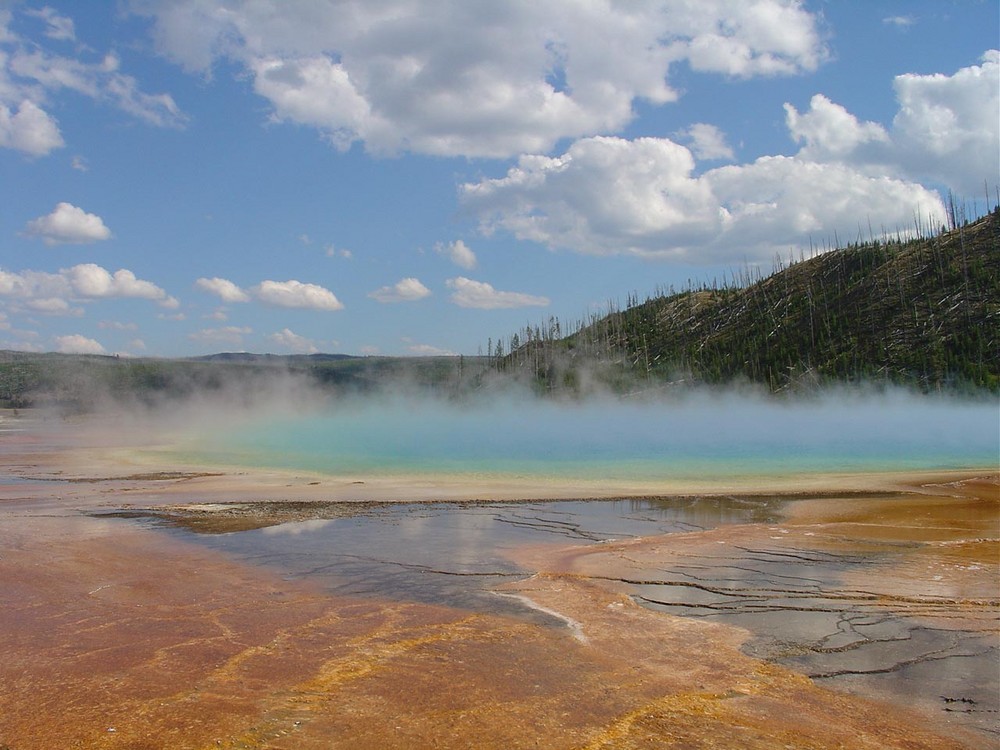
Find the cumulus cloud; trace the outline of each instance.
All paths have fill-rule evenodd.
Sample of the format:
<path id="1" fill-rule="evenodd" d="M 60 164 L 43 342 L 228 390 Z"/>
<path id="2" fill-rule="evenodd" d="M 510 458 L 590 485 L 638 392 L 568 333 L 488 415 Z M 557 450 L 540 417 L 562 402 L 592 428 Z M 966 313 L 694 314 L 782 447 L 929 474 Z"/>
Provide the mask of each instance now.
<path id="1" fill-rule="evenodd" d="M 13 149 L 31 156 L 44 156 L 65 144 L 55 119 L 30 100 L 24 99 L 14 111 L 0 100 L 0 147 Z"/>
<path id="2" fill-rule="evenodd" d="M 218 328 L 206 328 L 194 333 L 189 334 L 188 338 L 193 341 L 200 343 L 211 344 L 226 344 L 240 346 L 243 344 L 244 336 L 251 334 L 254 331 L 249 327 L 227 326 Z"/>
<path id="3" fill-rule="evenodd" d="M 224 301 L 229 303 L 246 302 L 250 300 L 250 296 L 246 292 L 233 282 L 226 279 L 217 277 L 209 278 L 202 277 L 196 280 L 195 284 L 198 289 L 216 295 Z"/>
<path id="4" fill-rule="evenodd" d="M 99 216 L 89 213 L 67 202 L 60 202 L 51 213 L 28 222 L 24 232 L 29 235 L 40 237 L 47 245 L 66 244 L 86 244 L 109 239 L 112 234 Z"/>
<path id="5" fill-rule="evenodd" d="M 320 286 L 295 280 L 281 281 L 265 280 L 246 291 L 232 281 L 219 277 L 207 278 L 203 277 L 196 280 L 195 285 L 198 289 L 214 295 L 228 303 L 243 303 L 253 299 L 273 306 L 331 311 L 340 310 L 343 306 L 331 291 Z"/>
<path id="6" fill-rule="evenodd" d="M 30 270 L 15 273 L 0 269 L 0 296 L 30 309 L 52 313 L 73 314 L 75 309 L 70 303 L 115 298 L 135 298 L 153 301 L 166 308 L 175 308 L 179 305 L 178 301 L 152 282 L 140 279 L 130 270 L 120 269 L 112 273 L 93 263 L 77 265 L 54 273 Z"/>
<path id="7" fill-rule="evenodd" d="M 410 302 L 419 300 L 431 295 L 431 291 L 416 278 L 409 277 L 401 280 L 392 286 L 384 286 L 372 292 L 368 296 L 382 303 Z"/>
<path id="8" fill-rule="evenodd" d="M 461 240 L 456 241 L 448 244 L 439 243 L 435 245 L 436 252 L 446 257 L 453 263 L 467 270 L 471 270 L 475 268 L 477 264 L 477 259 L 473 251 Z"/>
<path id="9" fill-rule="evenodd" d="M 496 290 L 492 285 L 463 277 L 459 277 L 447 280 L 446 284 L 453 292 L 451 299 L 454 303 L 462 307 L 484 309 L 515 308 L 533 306 L 547 306 L 550 302 L 549 298 L 522 293 Z"/>
<path id="10" fill-rule="evenodd" d="M 314 354 L 319 352 L 319 350 L 313 341 L 305 337 L 296 334 L 287 327 L 278 332 L 267 336 L 268 340 L 280 348 L 293 353 L 304 354 Z"/>
<path id="11" fill-rule="evenodd" d="M 797 156 L 814 161 L 840 161 L 871 175 L 888 174 L 904 179 L 942 183 L 960 194 L 977 194 L 985 183 L 993 185 L 1000 176 L 1000 52 L 991 49 L 981 57 L 981 64 L 963 68 L 952 75 L 927 75 L 907 74 L 896 76 L 893 85 L 899 109 L 889 129 L 872 122 L 861 123 L 842 106 L 821 95 L 814 95 L 807 111 L 801 114 L 790 104 L 785 104 L 787 125 L 793 138 L 804 145 Z"/>
<path id="12" fill-rule="evenodd" d="M 594 137 L 575 142 L 559 157 L 525 156 L 503 177 L 460 186 L 460 197 L 465 207 L 479 215 L 483 231 L 506 230 L 520 239 L 591 254 L 606 255 L 621 253 L 652 254 L 662 250 L 665 239 L 686 243 L 718 229 L 720 211 L 707 181 L 691 178 L 695 162 L 689 150 L 669 139 L 643 138 L 632 140 L 610 137 Z"/>
<path id="13" fill-rule="evenodd" d="M 810 236 L 855 236 L 859 217 L 871 216 L 887 226 L 912 226 L 915 211 L 939 221 L 945 216 L 939 196 L 919 185 L 885 177 L 873 177 L 839 163 L 818 163 L 790 157 L 763 157 L 750 164 L 724 166 L 694 177 L 694 159 L 686 148 L 668 139 L 642 138 L 634 140 L 600 137 L 575 142 L 561 157 L 525 156 L 504 177 L 466 184 L 460 190 L 464 206 L 479 216 L 483 232 L 502 230 L 546 246 L 599 255 L 629 254 L 647 257 L 671 257 L 693 261 L 742 261 L 747 258 L 766 260 L 808 243 Z"/>
<path id="14" fill-rule="evenodd" d="M 105 354 L 106 350 L 100 343 L 93 339 L 79 334 L 68 335 L 55 337 L 56 351 L 67 354 Z"/>
<path id="15" fill-rule="evenodd" d="M 322 311 L 334 311 L 343 309 L 343 305 L 331 291 L 321 286 L 309 283 L 305 283 L 295 280 L 281 281 L 265 280 L 251 290 L 254 297 L 260 301 L 273 306 L 292 308 L 301 308 Z"/>
<path id="16" fill-rule="evenodd" d="M 842 106 L 834 103 L 820 93 L 812 97 L 809 110 L 801 115 L 792 104 L 785 103 L 786 123 L 793 140 L 805 144 L 799 153 L 801 157 L 814 161 L 825 161 L 842 158 L 868 143 L 886 144 L 890 139 L 884 127 L 874 122 L 860 122 Z"/>
<path id="17" fill-rule="evenodd" d="M 376 154 L 407 151 L 453 156 L 506 157 L 520 153 L 545 152 L 561 139 L 618 131 L 632 121 L 637 100 L 661 105 L 678 97 L 668 81 L 672 65 L 685 61 L 697 70 L 745 78 L 814 70 L 828 55 L 816 17 L 795 0 L 704 0 L 696 4 L 680 0 L 655 3 L 494 2 L 485 14 L 481 5 L 459 0 L 318 1 L 296 5 L 274 0 L 235 5 L 216 0 L 142 0 L 132 4 L 133 11 L 151 18 L 156 49 L 188 70 L 208 73 L 219 60 L 237 64 L 251 77 L 254 91 L 270 103 L 272 120 L 313 126 L 338 149 L 359 141 Z"/>
<path id="18" fill-rule="evenodd" d="M 1000 50 L 989 50 L 981 57 L 981 64 L 960 69 L 953 76 L 908 74 L 897 76 L 893 85 L 900 108 L 892 123 L 892 137 L 895 148 L 894 156 L 908 176 L 942 181 L 960 193 L 973 194 L 982 188 L 984 180 L 993 185 L 997 179 L 1000 159 Z"/>

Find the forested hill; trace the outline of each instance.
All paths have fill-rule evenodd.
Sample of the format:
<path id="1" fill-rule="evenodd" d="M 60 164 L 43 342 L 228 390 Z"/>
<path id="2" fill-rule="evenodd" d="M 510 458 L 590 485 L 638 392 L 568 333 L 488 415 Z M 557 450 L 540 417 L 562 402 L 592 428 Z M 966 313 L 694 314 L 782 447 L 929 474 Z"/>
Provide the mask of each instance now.
<path id="1" fill-rule="evenodd" d="M 588 321 L 567 337 L 553 335 L 559 324 L 544 332 L 530 328 L 508 340 L 508 354 L 493 359 L 498 370 L 530 375 L 543 387 L 554 390 L 578 387 L 585 367 L 601 380 L 691 381 L 713 383 L 747 380 L 778 390 L 799 384 L 867 380 L 908 384 L 925 390 L 980 388 L 1000 390 L 1000 208 L 985 217 L 930 238 L 907 241 L 869 241 L 810 258 L 780 269 L 768 277 L 723 287 L 700 288 L 654 298 Z"/>

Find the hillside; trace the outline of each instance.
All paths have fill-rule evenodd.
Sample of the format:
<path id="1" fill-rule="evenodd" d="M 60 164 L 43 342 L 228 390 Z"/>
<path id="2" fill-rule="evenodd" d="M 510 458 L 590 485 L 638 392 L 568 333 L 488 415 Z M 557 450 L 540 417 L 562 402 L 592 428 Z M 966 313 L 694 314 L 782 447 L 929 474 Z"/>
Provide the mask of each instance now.
<path id="1" fill-rule="evenodd" d="M 616 386 L 637 379 L 715 383 L 745 380 L 765 385 L 774 391 L 806 383 L 866 380 L 907 384 L 922 389 L 1000 389 L 1000 209 L 978 220 L 930 238 L 907 241 L 873 241 L 850 246 L 795 263 L 767 277 L 730 286 L 693 289 L 653 298 L 580 325 L 569 336 L 557 337 L 558 322 L 547 331 L 528 329 L 508 341 L 507 355 L 492 358 L 496 369 L 531 377 L 547 390 L 578 388 L 584 373 Z"/>

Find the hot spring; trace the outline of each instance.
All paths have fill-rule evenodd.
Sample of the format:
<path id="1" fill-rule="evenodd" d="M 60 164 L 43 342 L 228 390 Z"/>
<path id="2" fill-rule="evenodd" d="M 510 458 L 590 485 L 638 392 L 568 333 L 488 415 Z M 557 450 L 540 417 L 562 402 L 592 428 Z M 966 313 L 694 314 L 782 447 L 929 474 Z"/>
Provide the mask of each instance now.
<path id="1" fill-rule="evenodd" d="M 997 466 L 1000 453 L 1000 415 L 995 399 L 973 400 L 914 395 L 903 392 L 872 394 L 838 392 L 791 401 L 732 393 L 703 393 L 670 400 L 626 400 L 602 398 L 584 402 L 564 403 L 523 396 L 496 397 L 462 403 L 412 396 L 336 400 L 310 413 L 281 413 L 263 409 L 253 418 L 218 419 L 181 449 L 185 459 L 206 463 L 265 467 L 336 474 L 420 475 L 442 474 L 651 481 L 718 479 L 832 473 L 981 468 Z"/>

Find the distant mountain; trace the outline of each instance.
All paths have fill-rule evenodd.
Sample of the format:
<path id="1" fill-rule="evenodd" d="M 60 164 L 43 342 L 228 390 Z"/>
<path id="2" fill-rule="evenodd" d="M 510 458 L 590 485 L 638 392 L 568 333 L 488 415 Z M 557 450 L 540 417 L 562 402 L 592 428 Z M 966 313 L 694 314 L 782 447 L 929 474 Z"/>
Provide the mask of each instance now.
<path id="1" fill-rule="evenodd" d="M 621 388 L 636 381 L 721 383 L 747 380 L 775 391 L 795 386 L 836 381 L 868 381 L 902 383 L 925 390 L 970 388 L 1000 390 L 1000 212 L 999 208 L 983 218 L 929 238 L 858 243 L 783 267 L 766 278 L 744 278 L 741 283 L 661 295 L 580 324 L 567 336 L 556 321 L 545 329 L 528 329 L 499 344 L 490 357 L 495 369 L 529 378 L 546 390 L 577 389 L 585 376 Z"/>

